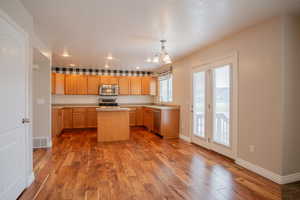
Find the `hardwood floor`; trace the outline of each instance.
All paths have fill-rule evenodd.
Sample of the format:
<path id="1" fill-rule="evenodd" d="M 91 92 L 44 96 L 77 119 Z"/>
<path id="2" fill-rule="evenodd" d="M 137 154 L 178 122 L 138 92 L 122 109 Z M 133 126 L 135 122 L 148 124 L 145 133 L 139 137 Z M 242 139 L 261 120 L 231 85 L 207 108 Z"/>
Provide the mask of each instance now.
<path id="1" fill-rule="evenodd" d="M 230 160 L 219 155 L 192 144 L 187 143 L 179 139 L 163 140 L 158 136 L 139 128 L 131 129 L 131 137 L 129 141 L 125 142 L 97 143 L 96 130 L 79 130 L 65 133 L 53 139 L 53 149 L 41 149 L 34 151 L 34 168 L 36 179 L 34 183 L 20 196 L 19 200 L 71 199 L 98 200 L 113 199 L 120 200 L 134 199 L 138 200 L 161 199 L 228 200 L 238 199 L 242 200 L 265 199 L 281 199 L 281 186 L 240 167 Z"/>

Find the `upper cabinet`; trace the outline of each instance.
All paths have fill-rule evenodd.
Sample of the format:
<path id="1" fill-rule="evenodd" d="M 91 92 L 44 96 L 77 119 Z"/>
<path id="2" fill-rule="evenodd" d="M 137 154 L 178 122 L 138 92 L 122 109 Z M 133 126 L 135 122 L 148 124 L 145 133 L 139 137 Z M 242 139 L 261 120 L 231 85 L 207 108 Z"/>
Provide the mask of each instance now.
<path id="1" fill-rule="evenodd" d="M 88 95 L 98 95 L 99 93 L 100 77 L 100 76 L 93 75 L 89 75 L 88 77 L 87 75 L 87 91 Z"/>
<path id="2" fill-rule="evenodd" d="M 142 81 L 141 77 L 130 77 L 130 92 L 131 90 L 130 94 L 133 95 L 141 95 L 141 84 L 142 86 L 141 82 L 142 83 L 141 79 Z"/>
<path id="3" fill-rule="evenodd" d="M 130 95 L 130 78 L 128 77 L 120 77 L 119 80 L 119 94 L 122 95 Z"/>
<path id="4" fill-rule="evenodd" d="M 118 84 L 118 78 L 114 76 L 101 76 L 101 82 L 100 80 L 102 86 L 103 83 L 104 84 Z"/>
<path id="5" fill-rule="evenodd" d="M 52 90 L 51 88 L 52 94 L 65 94 L 65 75 L 63 74 L 56 73 L 52 73 Z"/>
<path id="6" fill-rule="evenodd" d="M 65 80 L 65 94 L 72 95 L 86 95 L 88 90 L 87 86 L 88 81 L 87 76 L 83 75 L 75 75 L 71 74 L 73 75 L 66 75 Z"/>
<path id="7" fill-rule="evenodd" d="M 143 77 L 142 80 L 142 95 L 150 95 L 155 96 L 156 94 L 156 78 L 150 77 Z"/>
<path id="8" fill-rule="evenodd" d="M 52 94 L 80 95 L 99 95 L 99 86 L 103 84 L 115 84 L 119 86 L 119 95 L 150 95 L 155 96 L 157 92 L 156 93 L 157 83 L 157 79 L 152 77 L 140 77 L 130 76 L 132 77 L 124 76 L 119 77 L 115 76 L 106 76 L 88 75 L 68 74 L 52 73 Z"/>

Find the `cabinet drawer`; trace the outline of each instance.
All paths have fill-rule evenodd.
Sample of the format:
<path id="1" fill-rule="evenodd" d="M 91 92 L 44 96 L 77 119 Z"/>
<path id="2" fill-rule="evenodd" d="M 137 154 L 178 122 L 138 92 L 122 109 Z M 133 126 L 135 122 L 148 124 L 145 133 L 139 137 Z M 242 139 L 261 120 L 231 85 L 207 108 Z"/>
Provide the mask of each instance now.
<path id="1" fill-rule="evenodd" d="M 87 110 L 87 112 L 96 112 L 96 108 L 94 107 L 90 107 L 92 108 L 86 108 Z"/>
<path id="2" fill-rule="evenodd" d="M 87 108 L 73 108 L 73 113 L 75 113 L 86 112 L 87 110 Z"/>

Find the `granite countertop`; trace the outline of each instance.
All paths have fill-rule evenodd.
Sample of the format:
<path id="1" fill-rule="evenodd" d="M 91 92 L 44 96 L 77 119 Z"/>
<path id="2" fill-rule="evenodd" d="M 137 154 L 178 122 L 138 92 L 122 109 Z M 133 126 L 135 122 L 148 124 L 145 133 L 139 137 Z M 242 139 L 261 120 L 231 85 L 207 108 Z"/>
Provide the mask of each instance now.
<path id="1" fill-rule="evenodd" d="M 110 107 L 100 107 L 96 108 L 96 111 L 100 112 L 104 112 L 119 111 L 128 111 L 131 109 L 127 108 L 123 108 L 118 106 L 114 107 L 112 106 Z"/>
<path id="2" fill-rule="evenodd" d="M 170 105 L 166 105 L 148 104 L 119 104 L 121 105 L 117 108 L 126 108 L 143 107 L 157 109 L 163 110 L 178 109 L 179 109 L 179 106 Z M 55 108 L 59 109 L 62 108 L 85 107 L 91 107 L 100 108 L 100 106 L 96 104 L 52 104 L 52 107 Z"/>

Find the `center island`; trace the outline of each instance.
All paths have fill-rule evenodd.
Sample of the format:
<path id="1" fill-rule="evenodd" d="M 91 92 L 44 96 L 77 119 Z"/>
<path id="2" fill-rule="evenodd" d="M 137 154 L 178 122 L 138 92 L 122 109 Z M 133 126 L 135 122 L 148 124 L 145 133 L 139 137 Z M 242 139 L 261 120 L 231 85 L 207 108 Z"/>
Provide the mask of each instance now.
<path id="1" fill-rule="evenodd" d="M 100 107 L 96 109 L 97 113 L 97 141 L 100 142 L 107 142 L 120 141 L 129 140 L 130 133 L 129 122 L 129 108 L 113 107 Z"/>

